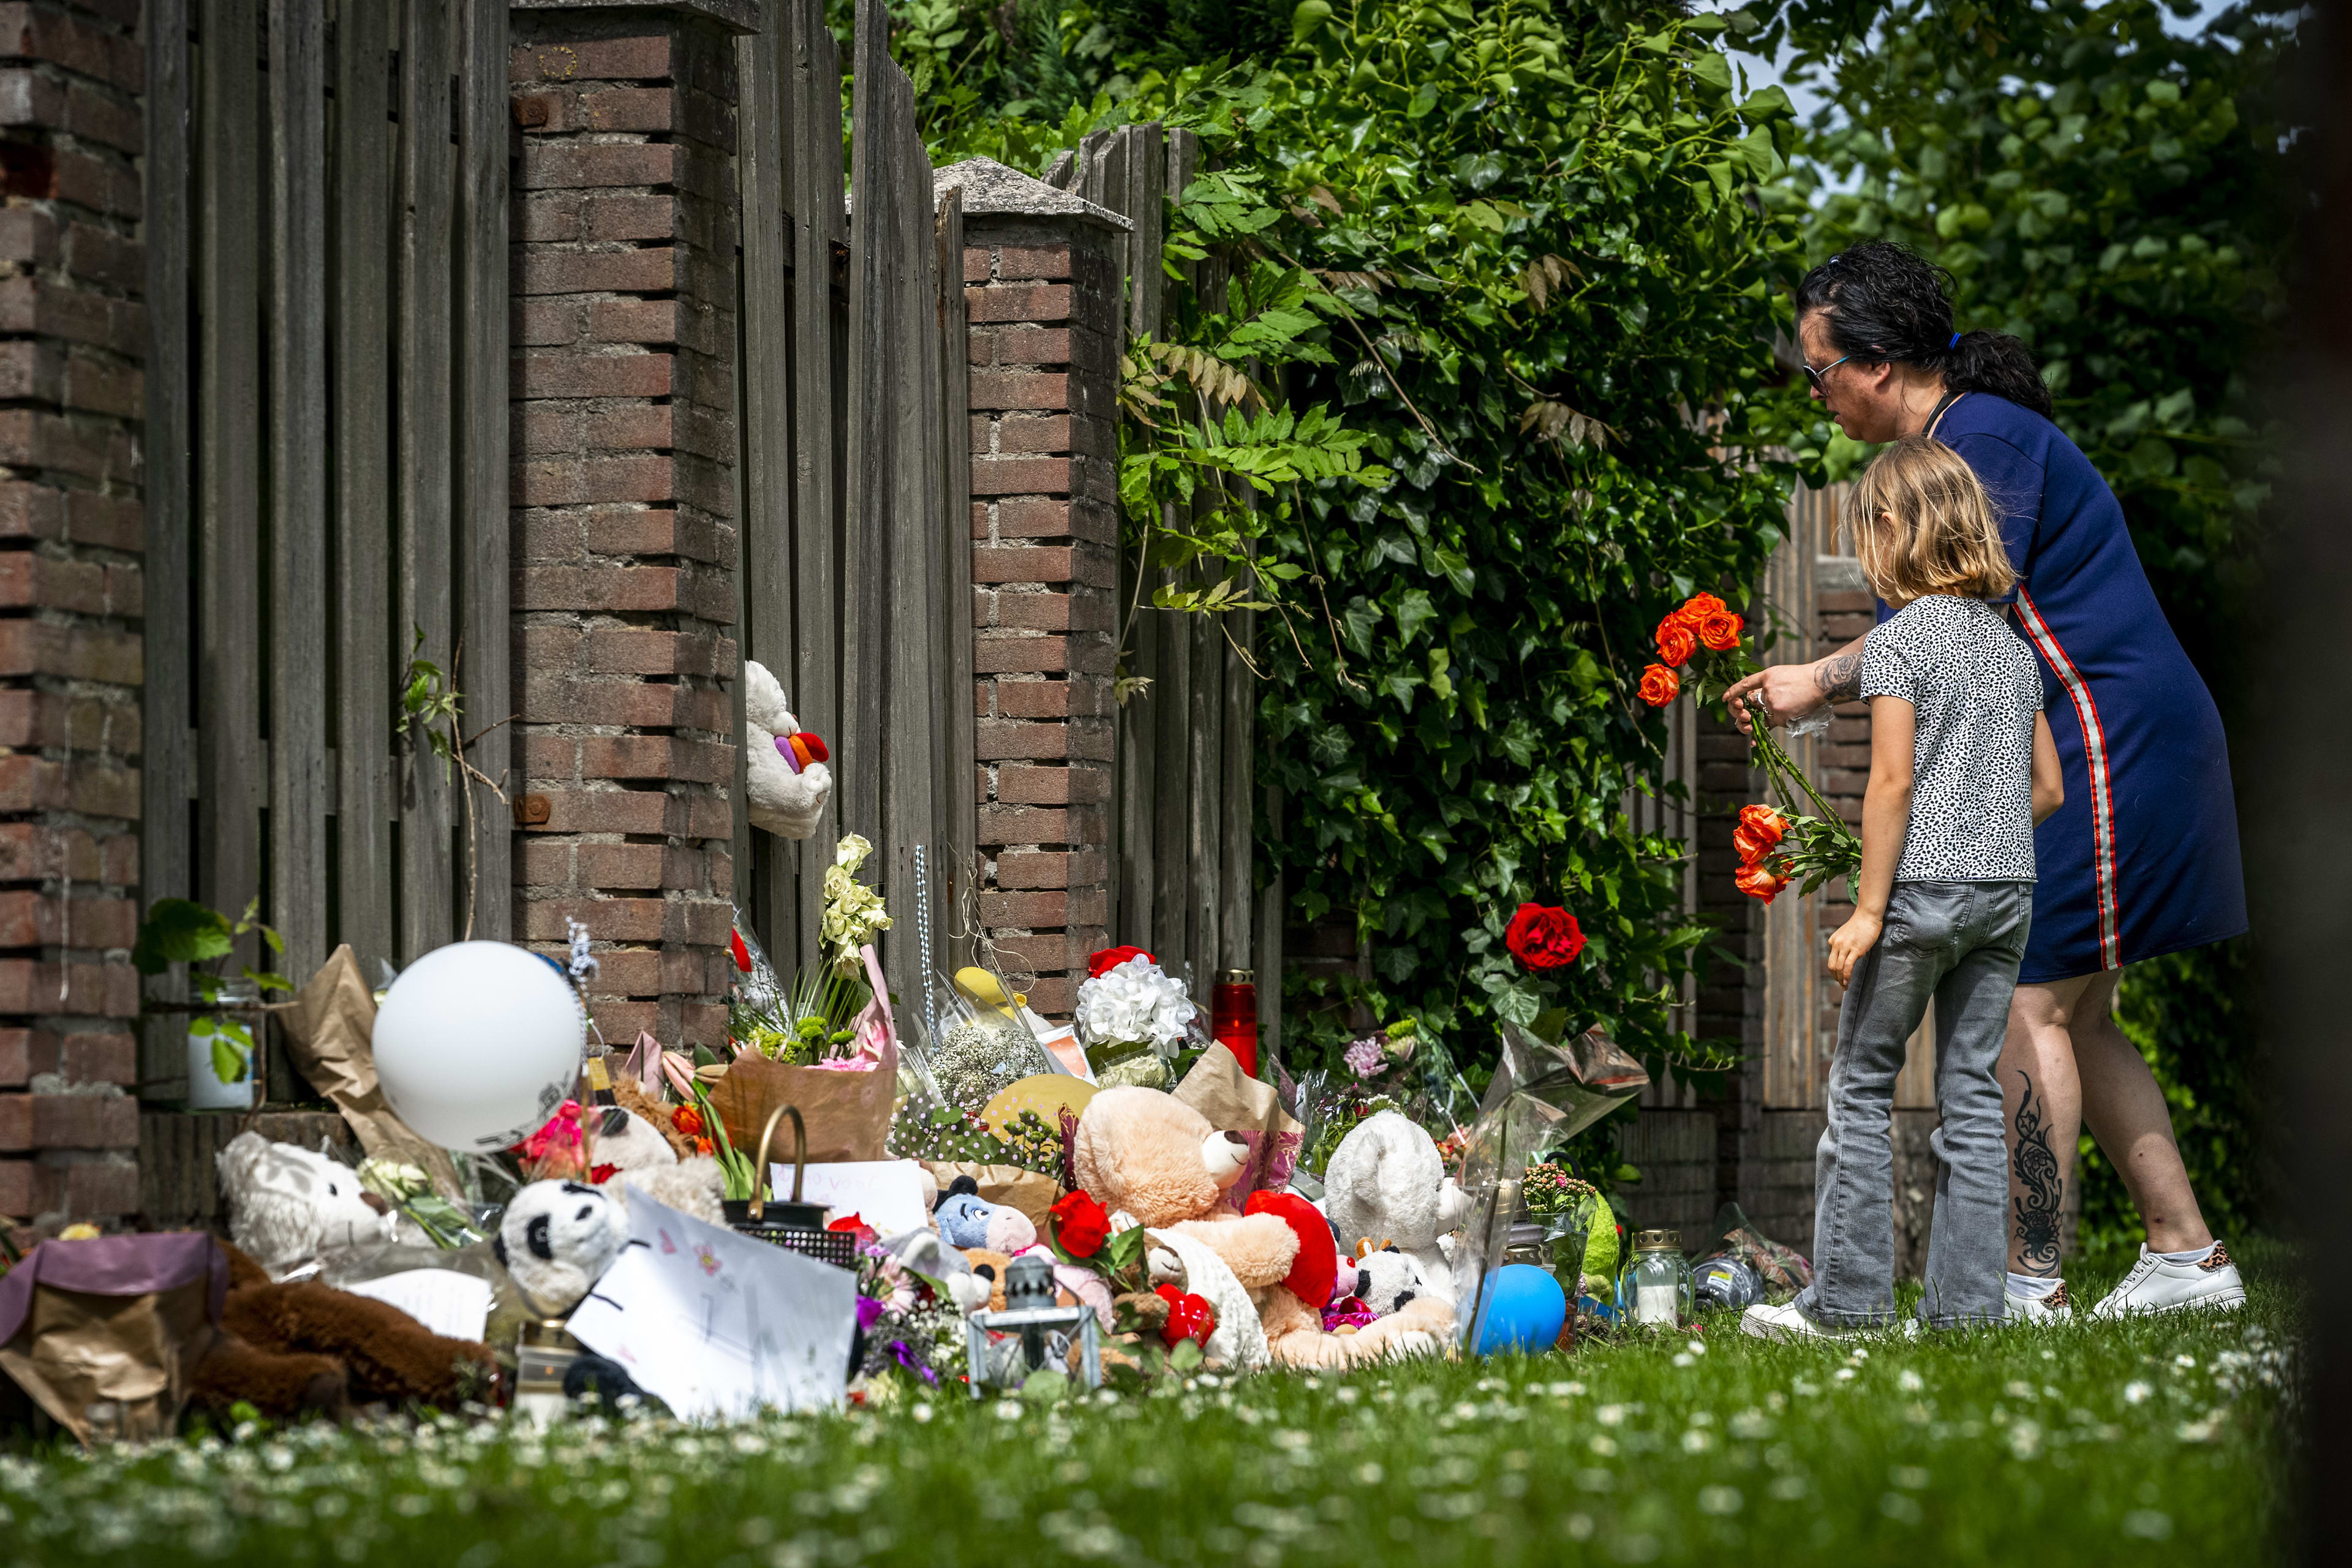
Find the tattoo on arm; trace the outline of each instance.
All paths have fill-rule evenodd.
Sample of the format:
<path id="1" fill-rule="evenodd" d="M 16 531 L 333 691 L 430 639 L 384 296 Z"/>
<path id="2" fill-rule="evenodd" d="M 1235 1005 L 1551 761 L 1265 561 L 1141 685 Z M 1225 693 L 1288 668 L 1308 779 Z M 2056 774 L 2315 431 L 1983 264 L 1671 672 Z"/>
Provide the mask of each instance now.
<path id="1" fill-rule="evenodd" d="M 2020 1071 L 2024 1091 L 2013 1121 L 2016 1136 L 2011 1169 L 2018 1192 L 2012 1201 L 2021 1272 L 2040 1276 L 2054 1275 L 2060 1259 L 2063 1184 L 2058 1162 L 2053 1151 L 2042 1108 L 2036 1105 L 2030 1076 Z"/>
<path id="2" fill-rule="evenodd" d="M 1862 656 L 1858 652 L 1832 656 L 1822 662 L 1817 672 L 1817 687 L 1824 700 L 1832 703 L 1854 700 L 1859 697 L 1862 668 Z"/>

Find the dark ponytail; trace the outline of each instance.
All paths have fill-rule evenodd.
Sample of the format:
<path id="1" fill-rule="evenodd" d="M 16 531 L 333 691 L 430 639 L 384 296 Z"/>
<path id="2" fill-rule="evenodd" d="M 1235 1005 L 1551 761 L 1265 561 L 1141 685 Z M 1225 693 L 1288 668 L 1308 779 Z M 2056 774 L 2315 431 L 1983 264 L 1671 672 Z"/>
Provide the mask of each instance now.
<path id="1" fill-rule="evenodd" d="M 2048 418 L 2053 411 L 2050 394 L 2026 345 L 2011 334 L 1981 330 L 1956 334 L 1949 294 L 1950 274 L 1898 243 L 1874 240 L 1849 247 L 1806 275 L 1795 296 L 1798 315 L 1820 310 L 1838 352 L 1867 363 L 1900 361 L 1942 374 L 1948 390 L 1983 393 L 2001 397 Z"/>

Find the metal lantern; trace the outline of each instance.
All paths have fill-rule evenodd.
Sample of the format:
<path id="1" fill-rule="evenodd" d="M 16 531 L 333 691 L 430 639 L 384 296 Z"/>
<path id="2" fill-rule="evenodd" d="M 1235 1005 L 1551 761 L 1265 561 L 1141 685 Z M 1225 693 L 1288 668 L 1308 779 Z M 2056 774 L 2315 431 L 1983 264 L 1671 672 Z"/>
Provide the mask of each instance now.
<path id="1" fill-rule="evenodd" d="M 1030 1255 L 1012 1259 L 1005 1279 L 1006 1310 L 976 1312 L 966 1319 L 968 1378 L 973 1398 L 982 1398 L 984 1387 L 1017 1391 L 1031 1373 L 1048 1367 L 1066 1371 L 1073 1343 L 1080 1350 L 1080 1383 L 1088 1389 L 1101 1384 L 1099 1326 L 1094 1309 L 1082 1303 L 1068 1308 L 1056 1305 L 1052 1266 L 1041 1256 Z"/>
<path id="2" fill-rule="evenodd" d="M 512 1407 L 543 1427 L 565 1413 L 568 1404 L 564 1382 L 572 1365 L 583 1352 L 583 1347 L 568 1331 L 562 1320 L 549 1319 L 524 1322 L 518 1334 L 517 1372 Z"/>

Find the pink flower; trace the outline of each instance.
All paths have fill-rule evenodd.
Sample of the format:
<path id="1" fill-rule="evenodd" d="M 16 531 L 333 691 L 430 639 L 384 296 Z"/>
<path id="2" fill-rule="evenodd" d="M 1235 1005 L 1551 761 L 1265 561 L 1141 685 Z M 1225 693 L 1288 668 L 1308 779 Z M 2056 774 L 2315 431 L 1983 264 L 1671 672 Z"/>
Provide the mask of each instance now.
<path id="1" fill-rule="evenodd" d="M 1360 1079 L 1368 1079 L 1381 1068 L 1384 1058 L 1381 1042 L 1377 1037 L 1368 1037 L 1355 1042 L 1347 1048 L 1343 1058 L 1347 1066 Z"/>

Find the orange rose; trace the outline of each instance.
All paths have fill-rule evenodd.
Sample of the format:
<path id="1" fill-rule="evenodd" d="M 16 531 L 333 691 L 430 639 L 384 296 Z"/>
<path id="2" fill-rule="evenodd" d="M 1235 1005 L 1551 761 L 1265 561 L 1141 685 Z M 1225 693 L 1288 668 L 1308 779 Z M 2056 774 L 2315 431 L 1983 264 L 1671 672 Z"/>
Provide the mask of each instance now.
<path id="1" fill-rule="evenodd" d="M 1769 905 L 1791 879 L 1776 870 L 1769 862 L 1760 861 L 1742 867 L 1735 876 L 1735 884 L 1740 891 Z"/>
<path id="2" fill-rule="evenodd" d="M 1662 707 L 1675 700 L 1679 692 L 1679 679 L 1675 670 L 1663 665 L 1654 663 L 1645 668 L 1637 690 L 1643 700 L 1654 707 Z"/>
<path id="3" fill-rule="evenodd" d="M 1712 616 L 1723 614 L 1727 608 L 1719 597 L 1712 594 L 1701 593 L 1692 596 L 1675 613 L 1675 616 L 1695 626 Z"/>
<path id="4" fill-rule="evenodd" d="M 1725 609 L 1708 615 L 1696 625 L 1697 641 L 1709 649 L 1725 652 L 1737 650 L 1744 623 L 1744 618 Z"/>
<path id="5" fill-rule="evenodd" d="M 1738 816 L 1738 827 L 1750 832 L 1768 848 L 1780 843 L 1788 831 L 1789 820 L 1780 811 L 1771 805 L 1757 804 L 1743 807 Z"/>
<path id="6" fill-rule="evenodd" d="M 1696 646 L 1694 629 L 1676 614 L 1668 616 L 1659 624 L 1654 637 L 1660 656 L 1667 665 L 1679 668 L 1692 657 Z"/>

